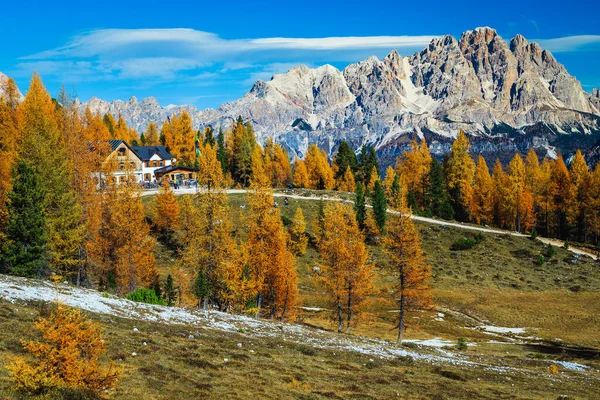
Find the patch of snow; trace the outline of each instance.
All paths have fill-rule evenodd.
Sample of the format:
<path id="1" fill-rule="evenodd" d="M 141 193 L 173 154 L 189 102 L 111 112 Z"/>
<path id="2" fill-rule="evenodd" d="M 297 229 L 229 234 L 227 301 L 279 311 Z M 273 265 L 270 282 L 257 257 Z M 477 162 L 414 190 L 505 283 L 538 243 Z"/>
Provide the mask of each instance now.
<path id="1" fill-rule="evenodd" d="M 515 328 L 501 327 L 489 325 L 481 325 L 483 326 L 479 326 L 476 328 L 490 333 L 509 334 L 521 334 L 525 333 L 527 328 Z"/>
<path id="2" fill-rule="evenodd" d="M 589 369 L 590 368 L 586 366 L 578 363 L 565 361 L 560 361 L 554 360 L 556 361 L 551 361 L 551 363 L 557 364 L 567 369 L 575 371 L 585 371 Z"/>
<path id="3" fill-rule="evenodd" d="M 307 311 L 329 311 L 328 309 L 316 307 L 301 307 L 302 310 Z"/>

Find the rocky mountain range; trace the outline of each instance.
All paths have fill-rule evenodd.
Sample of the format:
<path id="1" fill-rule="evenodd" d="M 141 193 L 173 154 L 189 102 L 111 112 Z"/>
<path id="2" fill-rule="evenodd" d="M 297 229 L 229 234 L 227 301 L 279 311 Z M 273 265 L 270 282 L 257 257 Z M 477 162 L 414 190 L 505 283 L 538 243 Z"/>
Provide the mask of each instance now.
<path id="1" fill-rule="evenodd" d="M 253 124 L 258 140 L 263 143 L 269 137 L 284 145 L 292 155 L 302 157 L 310 143 L 316 143 L 331 155 L 342 140 L 348 141 L 356 150 L 364 144 L 373 144 L 385 163 L 391 163 L 415 136 L 426 138 L 433 154 L 443 157 L 460 128 L 472 137 L 473 151 L 492 159 L 498 156 L 502 158 L 533 147 L 542 155 L 555 156 L 557 150 L 568 153 L 577 148 L 590 148 L 600 136 L 600 91 L 585 92 L 578 81 L 548 51 L 518 35 L 507 42 L 492 29 L 485 27 L 465 32 L 458 40 L 449 35 L 435 39 L 423 50 L 411 56 L 403 57 L 394 50 L 382 60 L 375 57 L 347 66 L 342 72 L 328 64 L 314 69 L 300 65 L 283 74 L 275 75 L 269 82 L 257 81 L 246 95 L 235 101 L 226 103 L 217 109 L 198 110 L 192 106 L 162 106 L 152 97 L 139 102 L 134 96 L 128 101 L 108 102 L 95 98 L 80 104 L 82 111 L 88 106 L 93 112 L 121 114 L 130 125 L 141 131 L 151 121 L 161 125 L 168 116 L 187 110 L 198 128 L 208 125 L 226 128 L 240 115 Z"/>

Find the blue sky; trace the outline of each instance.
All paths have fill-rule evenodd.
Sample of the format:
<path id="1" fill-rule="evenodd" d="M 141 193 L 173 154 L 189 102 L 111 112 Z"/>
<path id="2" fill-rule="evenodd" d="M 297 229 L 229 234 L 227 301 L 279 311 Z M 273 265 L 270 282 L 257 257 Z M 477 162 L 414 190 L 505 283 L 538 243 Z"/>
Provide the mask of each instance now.
<path id="1" fill-rule="evenodd" d="M 3 35 L 0 71 L 15 78 L 20 88 L 25 92 L 32 72 L 39 72 L 50 91 L 55 94 L 62 83 L 84 101 L 95 95 L 107 100 L 154 96 L 163 104 L 193 104 L 200 108 L 213 107 L 240 97 L 249 90 L 256 79 L 268 80 L 275 73 L 281 73 L 298 64 L 316 66 L 328 63 L 340 68 L 373 55 L 384 57 L 392 48 L 407 56 L 423 48 L 434 37 L 449 33 L 458 38 L 462 32 L 480 26 L 493 26 L 506 41 L 519 32 L 530 40 L 538 40 L 581 81 L 585 90 L 600 86 L 600 3 L 596 1 L 571 1 L 554 5 L 547 1 L 459 2 L 443 1 L 414 2 L 356 1 L 334 2 L 306 0 L 294 2 L 249 0 L 159 2 L 152 0 L 131 2 L 106 0 L 102 2 L 58 1 L 6 1 L 0 12 L 0 25 Z"/>

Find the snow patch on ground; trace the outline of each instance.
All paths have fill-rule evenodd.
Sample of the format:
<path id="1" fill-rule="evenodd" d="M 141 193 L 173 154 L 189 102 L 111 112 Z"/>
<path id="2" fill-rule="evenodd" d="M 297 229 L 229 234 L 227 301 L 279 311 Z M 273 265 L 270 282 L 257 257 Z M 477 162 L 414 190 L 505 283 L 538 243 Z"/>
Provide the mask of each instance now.
<path id="1" fill-rule="evenodd" d="M 521 334 L 525 333 L 527 328 L 516 328 L 500 327 L 489 325 L 483 325 L 476 328 L 490 333 L 507 334 Z"/>

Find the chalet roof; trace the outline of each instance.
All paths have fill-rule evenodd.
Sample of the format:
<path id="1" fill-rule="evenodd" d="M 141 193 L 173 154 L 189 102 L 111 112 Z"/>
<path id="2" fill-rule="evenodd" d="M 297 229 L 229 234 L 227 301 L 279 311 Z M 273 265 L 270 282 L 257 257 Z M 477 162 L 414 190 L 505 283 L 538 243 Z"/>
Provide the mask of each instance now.
<path id="1" fill-rule="evenodd" d="M 154 173 L 157 178 L 159 178 L 164 175 L 175 171 L 190 172 L 198 172 L 199 170 L 198 168 L 190 167 L 186 166 L 170 165 L 154 170 Z"/>
<path id="2" fill-rule="evenodd" d="M 120 140 L 120 139 L 118 140 L 108 140 L 109 145 L 110 143 L 111 149 L 112 151 L 116 150 L 122 143 L 125 143 L 127 146 L 127 144 L 124 140 Z"/>
<path id="3" fill-rule="evenodd" d="M 131 148 L 134 153 L 143 161 L 149 161 L 156 153 L 162 160 L 170 160 L 174 158 L 167 150 L 164 146 L 132 146 Z"/>

